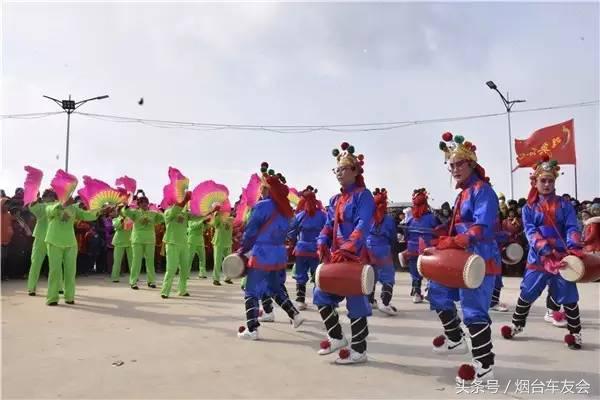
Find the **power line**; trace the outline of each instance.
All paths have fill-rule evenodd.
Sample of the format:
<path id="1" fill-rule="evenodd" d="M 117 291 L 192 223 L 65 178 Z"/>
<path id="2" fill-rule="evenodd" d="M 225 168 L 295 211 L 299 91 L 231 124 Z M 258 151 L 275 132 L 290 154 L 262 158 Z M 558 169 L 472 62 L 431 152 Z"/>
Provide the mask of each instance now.
<path id="1" fill-rule="evenodd" d="M 0 115 L 0 119 L 31 119 L 44 118 L 46 117 L 64 113 L 64 111 L 57 111 L 55 112 L 34 113 L 18 114 L 14 114 Z"/>

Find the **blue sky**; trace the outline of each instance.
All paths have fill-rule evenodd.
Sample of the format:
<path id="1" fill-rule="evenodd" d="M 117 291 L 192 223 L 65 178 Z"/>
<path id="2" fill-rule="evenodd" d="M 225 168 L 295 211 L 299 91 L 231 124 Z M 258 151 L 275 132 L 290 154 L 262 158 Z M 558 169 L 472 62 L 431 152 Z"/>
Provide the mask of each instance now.
<path id="1" fill-rule="evenodd" d="M 599 99 L 599 3 L 317 3 L 287 4 L 265 3 L 224 4 L 92 3 L 2 3 L 2 63 L 1 114 L 54 111 L 59 108 L 41 95 L 65 98 L 70 94 L 77 100 L 109 93 L 110 99 L 88 103 L 80 111 L 145 118 L 223 123 L 290 125 L 414 120 L 502 112 L 501 99 L 484 85 L 490 78 L 512 97 L 528 99 L 521 109 Z M 228 185 L 233 199 L 263 160 L 285 174 L 291 185 L 300 188 L 312 183 L 324 196 L 337 192 L 330 150 L 346 139 L 365 155 L 366 184 L 372 188 L 385 186 L 395 201 L 407 201 L 415 187 L 427 187 L 437 205 L 456 196 L 436 143 L 445 130 L 463 135 L 477 145 L 479 157 L 497 191 L 509 193 L 507 121 L 505 116 L 448 123 L 428 124 L 377 133 L 346 133 L 279 134 L 224 130 L 217 133 L 152 127 L 147 125 L 108 122 L 77 115 L 72 116 L 70 172 L 109 181 L 124 174 L 134 177 L 155 203 L 160 201 L 169 166 L 177 167 L 190 178 L 192 187 L 208 178 Z M 29 164 L 44 170 L 46 186 L 57 169 L 64 165 L 66 115 L 30 120 L 2 120 L 2 186 L 10 193 L 25 180 L 23 166 Z M 516 114 L 512 116 L 513 138 L 525 138 L 536 129 L 574 118 L 577 150 L 580 199 L 600 195 L 600 112 L 597 106 Z M 529 170 L 519 170 L 514 174 L 516 198 L 527 196 Z M 558 192 L 574 192 L 573 168 L 567 165 L 558 183 Z M 143 95 L 145 105 L 136 104 Z"/>

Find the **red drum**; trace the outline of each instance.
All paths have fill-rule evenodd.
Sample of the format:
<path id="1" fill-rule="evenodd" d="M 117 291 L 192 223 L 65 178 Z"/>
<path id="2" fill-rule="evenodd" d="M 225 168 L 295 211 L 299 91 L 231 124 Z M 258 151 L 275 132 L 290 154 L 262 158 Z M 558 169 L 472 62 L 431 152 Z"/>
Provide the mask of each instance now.
<path id="1" fill-rule="evenodd" d="M 592 282 L 597 281 L 600 277 L 600 254 L 594 253 L 584 253 L 581 258 L 573 255 L 568 255 L 562 259 L 567 265 L 559 270 L 560 275 L 567 281 L 579 283 Z"/>
<path id="2" fill-rule="evenodd" d="M 225 257 L 222 264 L 222 269 L 224 274 L 227 279 L 232 279 L 239 278 L 245 275 L 246 269 L 248 263 L 248 259 L 244 255 L 240 255 L 236 253 L 234 253 Z"/>
<path id="3" fill-rule="evenodd" d="M 523 247 L 517 243 L 511 243 L 505 247 L 502 252 L 502 260 L 504 264 L 509 265 L 514 265 L 520 262 L 523 257 L 524 253 Z"/>
<path id="4" fill-rule="evenodd" d="M 423 276 L 451 288 L 465 288 L 474 289 L 480 286 L 485 276 L 486 268 L 485 260 L 478 255 L 459 249 L 449 249 L 439 250 L 435 248 L 427 248 L 422 255 L 418 256 L 417 265 L 418 271 Z"/>
<path id="5" fill-rule="evenodd" d="M 340 263 L 331 263 L 321 264 L 317 267 L 315 277 L 315 286 L 325 292 L 341 296 L 369 295 L 373 291 L 375 275 L 371 265 L 354 262 L 344 262 Z"/>
<path id="6" fill-rule="evenodd" d="M 408 261 L 407 250 L 404 251 L 399 253 L 398 258 L 399 256 L 399 262 L 401 267 L 404 268 L 408 268 Z"/>

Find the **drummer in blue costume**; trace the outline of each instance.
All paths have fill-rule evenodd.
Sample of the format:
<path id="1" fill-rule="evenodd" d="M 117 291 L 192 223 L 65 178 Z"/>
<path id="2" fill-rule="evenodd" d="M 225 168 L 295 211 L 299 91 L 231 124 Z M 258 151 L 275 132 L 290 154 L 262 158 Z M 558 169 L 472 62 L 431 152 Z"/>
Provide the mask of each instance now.
<path id="1" fill-rule="evenodd" d="M 306 301 L 306 285 L 309 279 L 309 275 L 314 276 L 319 260 L 317 250 L 317 238 L 325 223 L 326 219 L 326 214 L 319 208 L 316 196 L 317 190 L 309 185 L 301 194 L 301 199 L 298 206 L 298 210 L 292 223 L 288 237 L 295 245 L 293 250 L 296 262 L 294 277 L 296 281 L 296 300 L 299 311 L 307 308 Z"/>
<path id="2" fill-rule="evenodd" d="M 555 190 L 555 181 L 559 174 L 560 167 L 555 160 L 550 161 L 546 155 L 534 168 L 531 178 L 531 187 L 527 202 L 522 211 L 522 218 L 526 236 L 530 246 L 527 261 L 527 268 L 521 284 L 521 290 L 512 320 L 512 326 L 503 326 L 501 330 L 503 337 L 509 339 L 522 332 L 526 324 L 526 320 L 532 304 L 541 294 L 547 285 L 557 305 L 564 305 L 569 333 L 565 336 L 564 340 L 570 349 L 579 350 L 582 346 L 580 314 L 578 304 L 579 297 L 576 284 L 565 280 L 559 273 L 559 269 L 565 266 L 561 259 L 568 254 L 582 256 L 582 242 L 577 223 L 576 213 L 571 203 L 556 195 Z"/>
<path id="3" fill-rule="evenodd" d="M 459 384 L 470 384 L 476 381 L 493 379 L 494 354 L 492 350 L 491 329 L 491 321 L 488 311 L 496 277 L 501 271 L 500 253 L 495 238 L 495 231 L 499 205 L 498 198 L 485 175 L 485 171 L 477 162 L 476 147 L 461 136 L 454 136 L 447 131 L 442 137 L 439 148 L 444 152 L 446 162 L 460 192 L 455 202 L 453 216 L 450 222 L 449 235 L 440 237 L 437 245 L 437 249 L 463 249 L 482 257 L 486 265 L 486 274 L 481 285 L 474 289 L 461 288 L 461 289 L 450 288 L 439 282 L 431 281 L 429 289 L 430 308 L 436 311 L 444 329 L 444 334 L 435 338 L 433 342 L 433 352 L 443 354 L 457 353 L 466 354 L 469 350 L 461 326 L 461 320 L 457 313 L 454 302 L 460 300 L 465 324 L 470 334 L 472 346 L 472 363 L 460 365 L 456 379 Z"/>
<path id="4" fill-rule="evenodd" d="M 318 238 L 318 253 L 321 261 L 334 263 L 359 260 L 366 263 L 368 258 L 366 243 L 366 238 L 372 223 L 374 211 L 374 202 L 372 194 L 366 189 L 363 176 L 363 155 L 354 156 L 355 148 L 344 141 L 341 146 L 341 151 L 335 148 L 332 153 L 337 161 L 337 168 L 333 169 L 342 191 L 330 199 L 326 223 Z M 339 355 L 335 362 L 339 364 L 351 364 L 367 362 L 367 340 L 368 332 L 367 317 L 371 315 L 371 308 L 368 301 L 368 295 L 346 296 L 346 305 L 351 323 L 352 338 L 350 348 L 346 348 L 348 342 L 343 334 L 336 308 L 343 297 L 328 293 L 316 288 L 314 294 L 313 302 L 317 305 L 329 337 L 321 343 L 319 354 L 324 355 L 340 350 Z"/>
<path id="5" fill-rule="evenodd" d="M 298 328 L 304 320 L 289 298 L 287 291 L 284 285 L 286 278 L 287 255 L 285 244 L 293 211 L 287 198 L 289 191 L 284 177 L 268 169 L 268 165 L 265 161 L 261 165 L 261 192 L 262 198 L 253 209 L 245 228 L 238 254 L 244 254 L 252 251 L 248 262 L 245 289 L 246 326 L 241 326 L 238 331 L 238 338 L 257 341 L 259 324 L 258 317 L 258 302 L 266 293 L 270 294 L 288 315 L 294 328 Z"/>

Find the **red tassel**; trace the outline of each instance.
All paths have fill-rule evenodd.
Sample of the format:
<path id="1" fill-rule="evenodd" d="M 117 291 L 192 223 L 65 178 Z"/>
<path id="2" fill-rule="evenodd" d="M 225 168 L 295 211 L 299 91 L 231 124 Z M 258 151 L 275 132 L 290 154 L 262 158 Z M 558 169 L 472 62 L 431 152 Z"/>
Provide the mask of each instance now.
<path id="1" fill-rule="evenodd" d="M 511 339 L 512 337 L 512 330 L 510 326 L 505 325 L 501 327 L 501 332 L 502 336 L 506 339 Z"/>
<path id="2" fill-rule="evenodd" d="M 342 359 L 346 359 L 350 357 L 350 351 L 346 348 L 344 348 L 339 351 L 339 358 Z"/>
<path id="3" fill-rule="evenodd" d="M 571 345 L 575 343 L 575 337 L 571 334 L 567 334 L 566 336 L 565 334 L 564 340 L 567 345 Z"/>
<path id="4" fill-rule="evenodd" d="M 563 312 L 557 311 L 553 311 L 553 319 L 556 321 L 561 321 L 565 319 L 565 316 Z"/>
<path id="5" fill-rule="evenodd" d="M 441 335 L 434 338 L 433 343 L 434 347 L 438 348 L 444 345 L 445 341 L 446 340 L 444 335 Z"/>
<path id="6" fill-rule="evenodd" d="M 469 364 L 464 364 L 459 367 L 458 373 L 458 377 L 466 381 L 470 381 L 474 380 L 476 373 L 476 372 L 473 366 Z"/>
<path id="7" fill-rule="evenodd" d="M 246 327 L 245 326 L 241 326 L 238 328 L 238 332 L 241 333 L 243 333 L 245 331 Z"/>
<path id="8" fill-rule="evenodd" d="M 324 340 L 320 342 L 320 348 L 324 350 L 330 348 L 331 344 L 329 341 L 330 340 Z"/>

